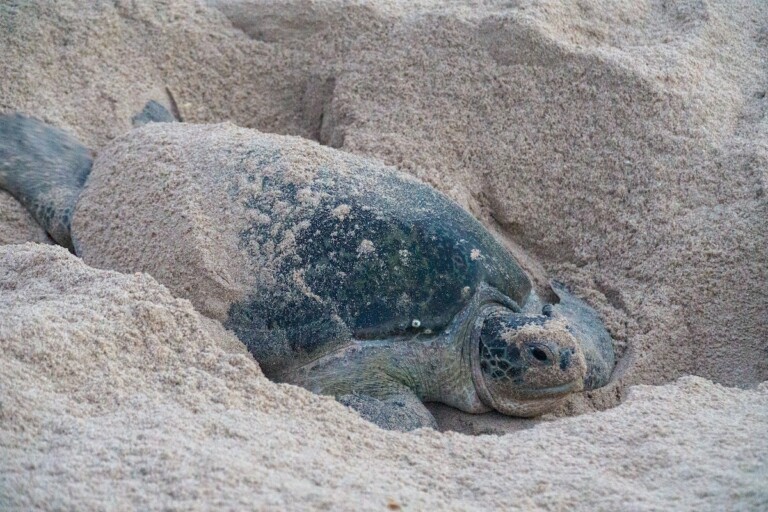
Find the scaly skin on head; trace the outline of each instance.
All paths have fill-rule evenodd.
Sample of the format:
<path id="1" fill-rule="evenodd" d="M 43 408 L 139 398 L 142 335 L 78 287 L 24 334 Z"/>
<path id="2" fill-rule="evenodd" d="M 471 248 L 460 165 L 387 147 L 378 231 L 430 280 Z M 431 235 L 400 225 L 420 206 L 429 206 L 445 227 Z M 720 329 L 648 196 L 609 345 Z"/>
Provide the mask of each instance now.
<path id="1" fill-rule="evenodd" d="M 477 320 L 473 340 L 478 346 L 472 365 L 476 388 L 483 401 L 504 414 L 526 417 L 541 414 L 555 408 L 567 394 L 583 390 L 587 367 L 582 348 L 579 343 L 569 331 L 567 323 L 561 318 L 553 318 L 547 315 L 512 315 L 498 307 L 491 309 Z"/>

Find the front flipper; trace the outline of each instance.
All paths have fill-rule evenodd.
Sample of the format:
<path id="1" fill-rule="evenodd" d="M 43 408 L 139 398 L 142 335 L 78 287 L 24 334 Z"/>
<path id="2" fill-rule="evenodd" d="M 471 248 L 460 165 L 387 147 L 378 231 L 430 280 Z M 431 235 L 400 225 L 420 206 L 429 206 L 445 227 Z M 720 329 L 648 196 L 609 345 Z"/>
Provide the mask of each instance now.
<path id="1" fill-rule="evenodd" d="M 405 432 L 424 427 L 436 429 L 437 424 L 433 416 L 415 394 L 406 388 L 400 393 L 389 395 L 383 398 L 377 398 L 369 395 L 355 394 L 349 394 L 337 397 L 339 402 L 355 410 L 365 419 L 385 429 Z"/>

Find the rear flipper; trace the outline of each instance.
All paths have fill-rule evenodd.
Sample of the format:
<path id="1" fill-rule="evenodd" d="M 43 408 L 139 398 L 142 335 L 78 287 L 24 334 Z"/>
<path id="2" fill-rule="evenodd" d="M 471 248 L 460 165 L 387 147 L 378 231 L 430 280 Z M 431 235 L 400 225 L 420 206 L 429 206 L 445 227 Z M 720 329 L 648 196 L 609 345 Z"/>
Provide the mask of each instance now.
<path id="1" fill-rule="evenodd" d="M 0 188 L 9 192 L 25 207 L 56 242 L 74 252 L 71 234 L 71 222 L 76 202 L 92 167 L 93 159 L 91 152 L 77 140 L 63 131 L 36 119 L 19 114 L 0 115 Z M 152 122 L 174 122 L 174 117 L 166 108 L 154 101 L 149 101 L 142 111 L 131 119 L 135 127 Z"/>
<path id="2" fill-rule="evenodd" d="M 132 126 L 137 127 L 142 126 L 151 122 L 175 122 L 176 120 L 174 116 L 162 105 L 154 100 L 150 100 L 140 112 L 133 116 L 132 121 Z"/>
<path id="3" fill-rule="evenodd" d="M 403 393 L 392 395 L 385 398 L 378 398 L 367 395 L 351 394 L 336 397 L 339 402 L 355 410 L 365 419 L 385 429 L 405 432 L 424 427 L 436 429 L 437 424 L 434 418 L 421 401 L 409 390 L 404 390 Z"/>
<path id="4" fill-rule="evenodd" d="M 73 211 L 78 196 L 92 167 L 92 156 L 89 150 L 68 134 L 36 119 L 17 114 L 0 116 L 0 187 L 10 193 L 25 206 L 37 221 L 57 243 L 73 250 L 70 230 Z"/>

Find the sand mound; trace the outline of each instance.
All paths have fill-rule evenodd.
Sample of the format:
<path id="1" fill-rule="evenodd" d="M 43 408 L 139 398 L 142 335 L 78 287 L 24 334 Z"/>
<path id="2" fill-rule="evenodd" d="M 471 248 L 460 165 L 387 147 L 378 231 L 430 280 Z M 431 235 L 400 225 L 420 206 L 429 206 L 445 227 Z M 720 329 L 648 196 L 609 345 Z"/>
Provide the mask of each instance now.
<path id="1" fill-rule="evenodd" d="M 264 378 L 241 344 L 217 324 L 199 315 L 186 300 L 177 299 L 147 274 L 128 275 L 91 269 L 61 248 L 32 244 L 0 247 L 0 397 L 0 501 L 6 509 L 194 508 L 201 506 L 294 510 L 310 508 L 379 509 L 386 507 L 488 509 L 619 509 L 630 503 L 640 511 L 665 504 L 688 509 L 725 509 L 737 502 L 745 509 L 757 509 L 767 504 L 765 442 L 768 431 L 768 388 L 750 391 L 725 388 L 699 378 L 685 378 L 670 386 L 634 386 L 624 404 L 609 411 L 541 424 L 536 428 L 499 438 L 469 437 L 426 430 L 410 436 L 379 430 L 331 400 L 289 385 L 276 385 Z"/>
<path id="2" fill-rule="evenodd" d="M 2 378 L 0 501 L 13 498 L 15 507 L 144 504 L 182 508 L 197 503 L 285 505 L 292 498 L 319 506 L 349 499 L 383 506 L 389 497 L 409 506 L 603 508 L 764 508 L 768 499 L 756 482 L 765 478 L 765 391 L 727 389 L 693 377 L 655 388 L 630 385 L 671 383 L 687 373 L 750 389 L 768 378 L 768 221 L 768 17 L 761 0 L 646 2 L 530 2 L 212 1 L 207 4 L 181 0 L 170 2 L 35 2 L 0 7 L 0 109 L 24 111 L 70 131 L 97 151 L 129 128 L 131 116 L 150 98 L 159 99 L 191 122 L 232 122 L 270 132 L 298 135 L 401 167 L 449 194 L 503 237 L 540 285 L 553 275 L 568 283 L 601 312 L 623 356 L 613 386 L 573 401 L 563 414 L 621 405 L 608 411 L 550 422 L 496 440 L 429 433 L 401 437 L 363 424 L 332 402 L 263 380 L 252 362 L 235 368 L 229 381 L 221 375 L 227 357 L 247 358 L 222 329 L 206 321 L 147 278 L 95 272 L 58 250 L 26 247 L 2 250 L 2 308 L 24 311 L 0 316 Z M 46 239 L 16 204 L 0 192 L 0 243 Z M 439 413 L 445 424 L 469 431 L 511 430 L 509 420 L 491 417 L 467 419 Z M 143 282 L 159 319 L 129 316 L 129 282 Z M 181 343 L 164 329 L 192 339 L 188 352 L 167 348 Z M 97 306 L 87 292 L 112 279 Z M 217 406 L 213 396 L 231 396 L 236 407 Z M 137 345 L 128 350 L 122 333 L 133 332 Z M 47 348 L 28 353 L 30 339 Z M 183 375 L 179 390 L 171 386 L 175 374 Z M 111 324 L 103 308 L 122 320 Z M 61 342 L 60 331 L 80 344 Z M 65 270 L 91 287 L 56 272 Z M 25 266 L 41 274 L 30 281 Z"/>
<path id="3" fill-rule="evenodd" d="M 0 245 L 23 243 L 29 241 L 41 243 L 51 243 L 47 234 L 44 230 L 34 219 L 19 202 L 16 201 L 11 195 L 4 191 L 0 190 Z"/>

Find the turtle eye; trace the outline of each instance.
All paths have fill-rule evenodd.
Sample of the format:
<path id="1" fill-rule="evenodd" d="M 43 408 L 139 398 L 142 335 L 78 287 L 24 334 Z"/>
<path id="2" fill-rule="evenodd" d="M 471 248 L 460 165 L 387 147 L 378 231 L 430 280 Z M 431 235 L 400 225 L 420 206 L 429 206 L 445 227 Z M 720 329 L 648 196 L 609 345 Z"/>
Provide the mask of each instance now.
<path id="1" fill-rule="evenodd" d="M 542 311 L 542 315 L 551 318 L 553 312 L 553 308 L 552 304 L 547 304 L 543 306 Z"/>
<path id="2" fill-rule="evenodd" d="M 550 342 L 538 340 L 538 341 L 525 343 L 525 347 L 530 355 L 531 359 L 529 359 L 532 363 L 547 366 L 551 365 L 557 358 L 558 350 L 556 344 Z"/>
<path id="3" fill-rule="evenodd" d="M 531 352 L 535 359 L 536 359 L 543 362 L 543 361 L 547 361 L 548 357 L 545 351 L 537 347 L 533 348 Z"/>

